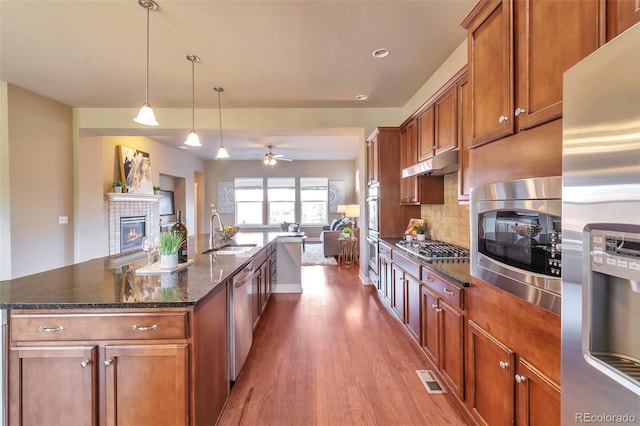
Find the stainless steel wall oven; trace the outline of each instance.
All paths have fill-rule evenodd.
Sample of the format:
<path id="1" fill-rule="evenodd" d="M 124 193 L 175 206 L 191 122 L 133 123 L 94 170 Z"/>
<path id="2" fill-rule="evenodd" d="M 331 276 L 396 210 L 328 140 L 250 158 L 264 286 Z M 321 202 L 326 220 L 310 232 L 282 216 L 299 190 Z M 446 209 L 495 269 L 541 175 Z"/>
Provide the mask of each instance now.
<path id="1" fill-rule="evenodd" d="M 561 273 L 562 269 L 561 248 L 561 195 L 562 185 L 560 177 L 546 177 L 502 182 L 472 189 L 471 197 L 471 223 L 472 227 L 471 244 L 471 267 L 472 275 L 552 312 L 559 314 L 561 305 Z"/>

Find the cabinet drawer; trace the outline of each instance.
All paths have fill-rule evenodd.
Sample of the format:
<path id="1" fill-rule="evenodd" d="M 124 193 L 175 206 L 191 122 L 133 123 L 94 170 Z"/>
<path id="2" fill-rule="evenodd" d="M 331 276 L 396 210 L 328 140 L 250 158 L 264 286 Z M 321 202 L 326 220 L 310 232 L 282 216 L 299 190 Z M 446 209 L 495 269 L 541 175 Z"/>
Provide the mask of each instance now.
<path id="1" fill-rule="evenodd" d="M 420 266 L 419 264 L 400 253 L 400 251 L 394 250 L 392 253 L 392 258 L 394 263 L 406 271 L 406 272 L 419 279 L 420 277 Z"/>
<path id="2" fill-rule="evenodd" d="M 464 304 L 463 289 L 457 285 L 453 284 L 437 275 L 430 269 L 423 266 L 422 269 L 422 282 L 428 287 L 439 294 L 441 298 L 448 301 L 448 303 L 455 307 L 459 307 L 461 309 L 465 309 Z"/>
<path id="3" fill-rule="evenodd" d="M 89 314 L 12 314 L 10 320 L 11 341 L 62 341 L 85 340 L 135 340 L 158 339 L 180 339 L 188 337 L 188 312 L 169 312 L 171 313 Z"/>
<path id="4" fill-rule="evenodd" d="M 379 243 L 379 255 L 381 255 L 385 257 L 389 260 L 393 259 L 392 258 L 392 248 L 382 243 Z"/>

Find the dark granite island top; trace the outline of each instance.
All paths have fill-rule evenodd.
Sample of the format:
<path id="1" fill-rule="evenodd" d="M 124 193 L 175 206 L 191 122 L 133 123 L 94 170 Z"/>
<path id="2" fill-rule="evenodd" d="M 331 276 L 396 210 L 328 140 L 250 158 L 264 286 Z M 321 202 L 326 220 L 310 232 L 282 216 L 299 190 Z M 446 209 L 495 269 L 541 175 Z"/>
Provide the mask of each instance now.
<path id="1" fill-rule="evenodd" d="M 0 282 L 0 309 L 38 309 L 153 308 L 194 306 L 220 284 L 234 275 L 261 250 L 280 236 L 288 236 L 292 234 L 280 232 L 266 233 L 239 233 L 233 238 L 236 244 L 256 244 L 255 248 L 244 254 L 233 255 L 225 254 L 199 254 L 208 248 L 208 234 L 189 237 L 189 256 L 194 262 L 182 270 L 168 274 L 136 275 L 135 270 L 147 264 L 146 252 L 136 251 L 96 259 L 32 275 Z"/>

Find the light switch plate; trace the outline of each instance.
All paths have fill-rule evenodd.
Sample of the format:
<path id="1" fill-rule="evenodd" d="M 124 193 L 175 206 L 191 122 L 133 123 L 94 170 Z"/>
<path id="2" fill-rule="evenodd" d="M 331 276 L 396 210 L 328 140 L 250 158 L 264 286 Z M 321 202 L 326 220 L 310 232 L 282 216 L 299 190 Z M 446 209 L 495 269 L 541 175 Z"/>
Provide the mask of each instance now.
<path id="1" fill-rule="evenodd" d="M 58 220 L 59 222 L 59 224 L 68 224 L 68 216 L 59 216 Z"/>

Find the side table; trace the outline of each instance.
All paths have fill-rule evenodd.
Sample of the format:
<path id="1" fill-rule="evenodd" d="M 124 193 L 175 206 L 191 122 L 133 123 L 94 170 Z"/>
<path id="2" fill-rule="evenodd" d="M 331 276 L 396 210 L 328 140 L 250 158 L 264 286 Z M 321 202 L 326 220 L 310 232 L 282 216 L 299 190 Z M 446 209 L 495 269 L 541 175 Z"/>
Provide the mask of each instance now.
<path id="1" fill-rule="evenodd" d="M 354 237 L 346 237 L 348 238 L 338 237 L 338 264 L 341 265 L 356 264 L 358 260 L 359 255 L 359 251 L 358 238 Z"/>

